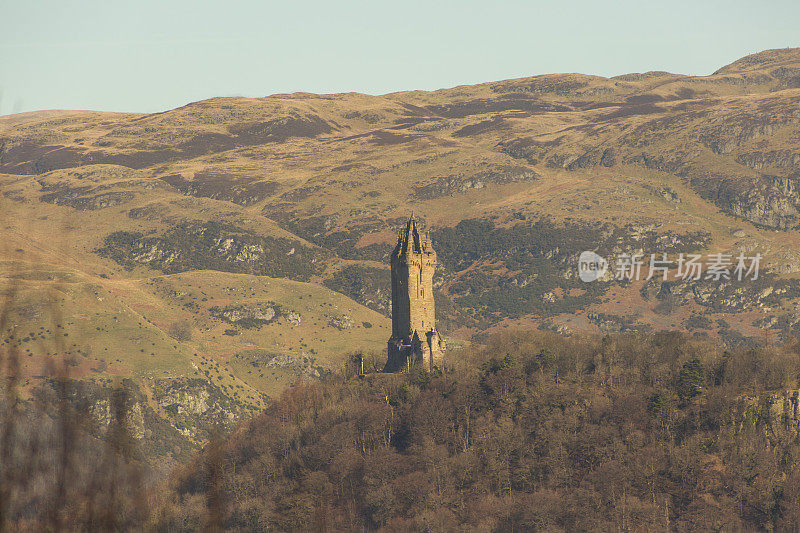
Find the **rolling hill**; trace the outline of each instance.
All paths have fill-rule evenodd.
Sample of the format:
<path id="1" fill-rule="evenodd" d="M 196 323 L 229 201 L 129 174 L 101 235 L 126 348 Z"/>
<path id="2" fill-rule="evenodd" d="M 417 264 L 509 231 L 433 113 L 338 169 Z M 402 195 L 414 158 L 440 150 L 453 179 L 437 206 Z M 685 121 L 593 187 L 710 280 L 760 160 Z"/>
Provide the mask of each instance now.
<path id="1" fill-rule="evenodd" d="M 456 342 L 515 325 L 560 331 L 615 332 L 681 329 L 734 344 L 775 341 L 795 334 L 800 323 L 800 193 L 800 49 L 780 49 L 748 56 L 705 77 L 647 71 L 607 78 L 577 74 L 552 74 L 427 92 L 417 91 L 383 95 L 298 93 L 255 98 L 215 98 L 157 114 L 47 111 L 0 117 L 0 280 L 13 292 L 8 323 L 0 341 L 19 350 L 27 391 L 47 383 L 46 363 L 58 355 L 67 359 L 69 375 L 100 390 L 118 380 L 130 380 L 139 392 L 138 411 L 164 422 L 158 455 L 181 457 L 170 443 L 201 443 L 215 424 L 228 424 L 256 409 L 298 377 L 311 378 L 338 371 L 350 353 L 363 352 L 378 368 L 389 332 L 387 259 L 399 227 L 412 211 L 430 228 L 440 259 L 436 294 L 441 329 Z M 588 248 L 609 256 L 621 253 L 762 253 L 763 271 L 757 281 L 659 281 L 582 283 L 577 277 L 577 255 Z"/>

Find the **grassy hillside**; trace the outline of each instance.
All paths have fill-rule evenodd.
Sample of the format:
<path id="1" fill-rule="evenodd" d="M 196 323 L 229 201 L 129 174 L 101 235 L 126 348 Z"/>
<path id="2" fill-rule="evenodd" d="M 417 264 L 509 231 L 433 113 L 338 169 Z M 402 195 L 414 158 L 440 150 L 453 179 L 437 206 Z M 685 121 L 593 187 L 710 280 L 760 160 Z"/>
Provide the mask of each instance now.
<path id="1" fill-rule="evenodd" d="M 441 263 L 435 279 L 440 327 L 455 342 L 513 326 L 538 327 L 566 333 L 685 329 L 700 336 L 720 337 L 728 345 L 773 342 L 798 332 L 800 292 L 800 199 L 796 183 L 800 173 L 800 49 L 785 49 L 750 55 L 708 76 L 693 77 L 661 72 L 634 73 L 608 78 L 575 74 L 552 74 L 428 92 L 317 95 L 300 93 L 259 98 L 215 98 L 156 114 L 49 111 L 0 117 L 0 283 L 15 290 L 12 318 L 0 341 L 21 348 L 28 389 L 46 377 L 43 364 L 56 354 L 68 356 L 70 376 L 99 383 L 132 377 L 152 411 L 195 443 L 207 434 L 176 426 L 175 405 L 197 395 L 205 382 L 227 402 L 216 413 L 229 422 L 255 408 L 299 377 L 314 378 L 339 368 L 352 352 L 363 351 L 378 368 L 389 330 L 387 255 L 405 218 L 413 211 L 431 230 Z M 765 273 L 756 283 L 580 282 L 576 276 L 577 255 L 586 248 L 603 253 L 763 253 Z M 184 400 L 156 385 L 165 378 L 185 380 Z"/>

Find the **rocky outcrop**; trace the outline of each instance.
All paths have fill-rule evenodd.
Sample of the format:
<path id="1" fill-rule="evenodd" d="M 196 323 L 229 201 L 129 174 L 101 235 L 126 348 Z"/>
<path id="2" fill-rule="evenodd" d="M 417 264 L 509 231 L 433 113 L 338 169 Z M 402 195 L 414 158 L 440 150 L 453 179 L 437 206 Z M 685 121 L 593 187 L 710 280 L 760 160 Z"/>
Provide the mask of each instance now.
<path id="1" fill-rule="evenodd" d="M 102 383 L 77 380 L 47 381 L 33 392 L 41 405 L 59 406 L 59 398 L 65 398 L 80 420 L 83 427 L 92 434 L 101 437 L 107 435 L 109 431 L 122 431 L 142 455 L 153 461 L 159 458 L 184 460 L 201 444 L 212 435 L 231 430 L 237 421 L 251 408 L 226 395 L 208 380 L 189 378 L 146 380 L 140 383 L 127 378 L 114 387 Z"/>
<path id="2" fill-rule="evenodd" d="M 161 411 L 165 414 L 168 421 L 179 433 L 195 442 L 207 439 L 213 432 L 229 430 L 247 410 L 244 406 L 228 396 L 210 382 L 202 379 L 181 378 L 156 380 L 151 385 L 153 397 Z"/>
<path id="3" fill-rule="evenodd" d="M 702 279 L 698 280 L 682 279 L 671 281 L 658 281 L 655 277 L 646 283 L 641 290 L 643 297 L 647 300 L 654 298 L 661 301 L 669 301 L 677 305 L 684 304 L 691 300 L 705 307 L 722 312 L 738 312 L 759 309 L 769 310 L 779 306 L 783 300 L 800 297 L 800 281 L 792 279 L 778 279 L 773 273 L 761 271 L 757 280 L 746 279 L 741 281 L 734 279 L 727 280 L 723 279 L 715 280 Z"/>
<path id="4" fill-rule="evenodd" d="M 135 198 L 135 194 L 131 192 L 110 192 L 94 196 L 71 196 L 60 192 L 42 195 L 40 199 L 45 202 L 57 205 L 66 205 L 81 210 L 98 210 L 125 204 L 131 201 Z"/>
<path id="5" fill-rule="evenodd" d="M 257 305 L 253 304 L 243 305 L 233 305 L 222 308 L 214 306 L 209 309 L 211 315 L 228 323 L 247 328 L 257 328 L 272 321 L 276 318 L 282 316 L 284 313 L 281 307 L 273 302 L 266 302 L 268 303 Z"/>
<path id="6" fill-rule="evenodd" d="M 800 196 L 794 180 L 783 178 L 764 178 L 744 180 L 709 178 L 692 179 L 691 184 L 702 196 L 708 199 L 725 211 L 759 225 L 771 228 L 785 230 L 797 228 L 800 224 Z"/>
<path id="7" fill-rule="evenodd" d="M 294 375 L 317 379 L 329 372 L 326 368 L 316 363 L 316 359 L 305 352 L 303 352 L 298 355 L 288 354 L 278 354 L 267 362 L 266 367 L 287 370 L 289 370 Z"/>
<path id="8" fill-rule="evenodd" d="M 788 435 L 795 438 L 800 435 L 800 389 L 791 389 L 780 392 L 770 393 L 757 396 L 743 397 L 735 408 L 738 424 L 740 430 L 747 426 L 761 426 L 771 438 L 784 438 Z"/>
<path id="9" fill-rule="evenodd" d="M 340 330 L 345 330 L 352 329 L 355 325 L 354 320 L 348 315 L 341 315 L 339 316 L 334 316 L 328 317 L 328 324 L 333 327 Z"/>
<path id="10" fill-rule="evenodd" d="M 305 246 L 299 241 L 268 236 L 261 236 L 234 226 L 215 222 L 198 222 L 175 225 L 161 236 L 145 236 L 139 233 L 117 232 L 106 237 L 104 246 L 96 251 L 101 255 L 113 259 L 128 268 L 141 264 L 168 273 L 205 269 L 283 277 L 305 281 L 312 275 L 322 270 L 321 259 L 328 255 L 323 251 Z"/>
<path id="11" fill-rule="evenodd" d="M 676 204 L 681 204 L 681 199 L 677 192 L 676 192 L 670 187 L 666 186 L 662 187 L 658 187 L 647 185 L 646 184 L 645 188 L 651 191 L 656 196 L 664 199 L 665 201 Z"/>
<path id="12" fill-rule="evenodd" d="M 295 311 L 288 311 L 285 315 L 287 321 L 290 325 L 297 326 L 302 323 L 302 315 Z"/>
<path id="13" fill-rule="evenodd" d="M 421 199 L 430 199 L 464 193 L 474 189 L 482 189 L 492 184 L 507 184 L 535 180 L 538 176 L 535 172 L 525 167 L 513 167 L 509 166 L 480 172 L 470 175 L 454 175 L 434 178 L 432 182 L 422 185 L 414 186 L 414 197 Z"/>
<path id="14" fill-rule="evenodd" d="M 753 151 L 741 153 L 736 156 L 736 162 L 740 164 L 756 170 L 781 169 L 788 171 L 795 175 L 800 175 L 800 153 L 792 150 L 770 150 L 768 151 Z"/>
<path id="15" fill-rule="evenodd" d="M 252 349 L 235 354 L 235 358 L 243 362 L 256 369 L 270 368 L 286 371 L 295 376 L 310 379 L 317 379 L 322 377 L 330 372 L 328 368 L 318 363 L 314 357 L 304 350 L 299 353 L 275 353 L 260 349 Z"/>
<path id="16" fill-rule="evenodd" d="M 771 262 L 771 267 L 772 271 L 778 274 L 790 274 L 800 272 L 800 252 L 784 249 L 778 251 L 775 253 Z"/>

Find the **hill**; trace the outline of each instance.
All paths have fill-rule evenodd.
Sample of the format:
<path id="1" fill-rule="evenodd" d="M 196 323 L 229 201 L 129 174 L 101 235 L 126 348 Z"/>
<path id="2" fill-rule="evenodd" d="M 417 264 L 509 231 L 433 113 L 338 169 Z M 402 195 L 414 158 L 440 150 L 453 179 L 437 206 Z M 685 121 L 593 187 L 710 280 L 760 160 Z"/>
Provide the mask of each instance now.
<path id="1" fill-rule="evenodd" d="M 334 380 L 290 389 L 267 410 L 224 441 L 208 447 L 176 477 L 159 528 L 185 532 L 211 522 L 229 530 L 275 529 L 279 530 L 482 531 L 575 531 L 638 530 L 678 531 L 791 529 L 797 522 L 799 497 L 796 464 L 798 419 L 791 407 L 798 367 L 796 350 L 725 350 L 720 346 L 681 334 L 619 335 L 565 339 L 552 333 L 526 331 L 493 336 L 484 351 L 459 353 L 465 365 L 434 376 L 425 372 Z"/>
<path id="2" fill-rule="evenodd" d="M 0 260 L 3 288 L 16 290 L 2 343 L 20 348 L 25 389 L 31 391 L 48 378 L 42 367 L 55 355 L 68 357 L 70 375 L 101 389 L 118 379 L 131 379 L 139 391 L 140 410 L 166 422 L 158 453 L 176 459 L 205 439 L 216 425 L 230 426 L 300 376 L 315 377 L 336 371 L 352 352 L 363 351 L 378 365 L 388 336 L 388 256 L 398 228 L 412 210 L 428 225 L 441 261 L 436 294 L 441 329 L 451 340 L 462 341 L 514 326 L 549 328 L 567 334 L 685 329 L 699 336 L 718 337 L 730 345 L 768 343 L 796 335 L 798 325 L 800 200 L 796 183 L 800 173 L 800 48 L 751 55 L 704 77 L 657 72 L 635 73 L 608 78 L 576 74 L 552 74 L 427 92 L 417 91 L 383 95 L 298 93 L 257 98 L 215 98 L 156 114 L 52 111 L 0 117 Z M 624 253 L 762 253 L 764 259 L 759 280 L 635 281 L 582 283 L 577 276 L 578 254 L 593 249 L 607 257 Z M 195 412 L 189 428 L 180 425 L 185 412 Z"/>
<path id="3" fill-rule="evenodd" d="M 83 432 L 89 419 L 54 397 L 40 399 L 58 407 L 52 417 L 20 412 L 3 419 L 4 439 L 12 437 L 12 453 L 4 446 L 0 507 L 0 525 L 23 532 L 56 529 L 179 531 L 213 530 L 548 531 L 651 529 L 660 531 L 731 530 L 791 530 L 800 518 L 797 464 L 800 415 L 798 411 L 799 343 L 766 348 L 731 348 L 682 333 L 582 335 L 566 338 L 552 332 L 521 330 L 490 335 L 484 346 L 455 351 L 452 365 L 432 372 L 417 368 L 402 374 L 357 374 L 355 367 L 313 382 L 296 383 L 270 402 L 268 407 L 226 436 L 215 438 L 165 480 L 145 476 L 135 421 L 126 415 L 125 405 L 135 399 L 136 389 L 126 385 L 108 396 L 110 434 L 100 442 Z M 0 414 L 9 413 L 6 394 L 0 396 Z M 63 395 L 66 382 L 61 381 L 52 392 Z"/>

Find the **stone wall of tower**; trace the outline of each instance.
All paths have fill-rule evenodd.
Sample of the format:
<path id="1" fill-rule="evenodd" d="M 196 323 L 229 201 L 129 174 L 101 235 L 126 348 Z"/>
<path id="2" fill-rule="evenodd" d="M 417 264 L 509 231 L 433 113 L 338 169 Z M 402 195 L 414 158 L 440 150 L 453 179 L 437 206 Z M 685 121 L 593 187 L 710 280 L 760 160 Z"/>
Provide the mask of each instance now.
<path id="1" fill-rule="evenodd" d="M 410 325 L 412 330 L 421 331 L 427 331 L 435 327 L 435 304 L 433 294 L 433 277 L 436 265 L 436 254 L 431 250 L 431 254 L 415 255 L 411 257 L 411 263 L 408 267 L 410 312 Z"/>
<path id="2" fill-rule="evenodd" d="M 431 370 L 443 355 L 444 343 L 435 326 L 435 307 L 433 291 L 433 277 L 436 265 L 436 254 L 432 247 L 429 236 L 420 232 L 413 218 L 408 221 L 404 231 L 400 234 L 397 245 L 391 256 L 392 300 L 392 335 L 388 343 L 387 371 L 395 371 L 419 365 Z"/>

